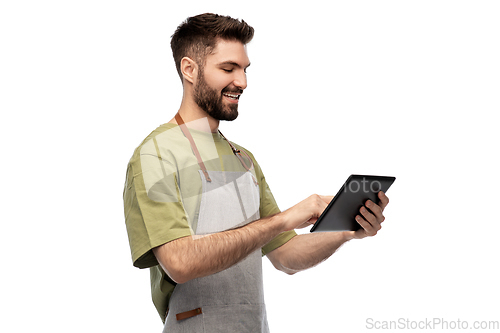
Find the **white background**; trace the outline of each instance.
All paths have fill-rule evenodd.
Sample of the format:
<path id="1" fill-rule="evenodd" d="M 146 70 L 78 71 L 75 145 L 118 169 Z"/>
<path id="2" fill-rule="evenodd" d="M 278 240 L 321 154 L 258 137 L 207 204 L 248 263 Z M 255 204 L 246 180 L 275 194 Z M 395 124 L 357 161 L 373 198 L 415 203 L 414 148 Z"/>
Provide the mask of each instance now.
<path id="1" fill-rule="evenodd" d="M 240 101 L 240 116 L 235 122 L 220 124 L 226 137 L 250 149 L 257 158 L 282 210 L 314 193 L 335 194 L 350 173 L 391 175 L 398 178 L 387 194 L 391 198 L 382 231 L 375 237 L 346 244 L 332 258 L 317 267 L 290 277 L 274 270 L 265 259 L 265 287 L 270 327 L 273 332 L 357 332 L 366 330 L 368 317 L 376 321 L 407 319 L 415 321 L 436 318 L 449 321 L 500 320 L 498 256 L 499 206 L 498 112 L 500 108 L 500 4 L 496 1 L 291 1 L 208 2 L 126 1 L 3 1 L 0 7 L 0 73 L 2 209 L 0 243 L 2 256 L 0 332 L 48 331 L 55 332 L 161 332 L 163 326 L 149 298 L 149 271 L 132 268 L 123 215 L 122 193 L 127 163 L 137 145 L 157 126 L 171 119 L 180 104 L 182 90 L 169 49 L 170 35 L 186 17 L 209 11 L 244 19 L 257 30 L 248 50 L 252 65 L 248 71 L 248 88 Z"/>

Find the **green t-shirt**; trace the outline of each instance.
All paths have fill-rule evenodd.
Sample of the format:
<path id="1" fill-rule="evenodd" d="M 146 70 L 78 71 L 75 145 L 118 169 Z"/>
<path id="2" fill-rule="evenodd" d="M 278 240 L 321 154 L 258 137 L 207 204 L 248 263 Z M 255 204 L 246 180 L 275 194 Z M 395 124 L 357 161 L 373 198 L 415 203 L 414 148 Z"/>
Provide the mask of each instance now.
<path id="1" fill-rule="evenodd" d="M 135 151 L 128 165 L 124 193 L 124 201 L 125 219 L 132 256 L 133 265 L 140 268 L 151 267 L 151 281 L 153 300 L 163 320 L 166 306 L 163 301 L 171 290 L 164 285 L 165 275 L 159 266 L 152 249 L 173 240 L 195 234 L 202 191 L 202 182 L 199 172 L 200 168 L 189 142 L 176 124 L 167 123 L 159 127 L 148 136 Z M 240 161 L 234 154 L 229 145 L 219 133 L 209 133 L 190 129 L 191 134 L 208 171 L 246 171 Z M 260 197 L 260 217 L 266 217 L 280 212 L 263 174 L 252 154 L 234 143 L 237 149 L 245 150 L 252 160 L 254 167 L 251 171 L 259 183 Z M 262 248 L 263 256 L 290 240 L 297 233 L 291 231 L 279 235 Z"/>

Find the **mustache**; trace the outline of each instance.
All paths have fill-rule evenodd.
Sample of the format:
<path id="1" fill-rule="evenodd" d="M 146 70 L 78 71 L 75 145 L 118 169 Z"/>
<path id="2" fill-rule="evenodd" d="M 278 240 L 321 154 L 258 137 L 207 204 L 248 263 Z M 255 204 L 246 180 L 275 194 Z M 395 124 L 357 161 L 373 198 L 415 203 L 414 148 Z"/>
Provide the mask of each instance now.
<path id="1" fill-rule="evenodd" d="M 243 92 L 243 90 L 242 89 L 226 87 L 222 91 L 222 93 L 235 93 L 242 94 Z"/>

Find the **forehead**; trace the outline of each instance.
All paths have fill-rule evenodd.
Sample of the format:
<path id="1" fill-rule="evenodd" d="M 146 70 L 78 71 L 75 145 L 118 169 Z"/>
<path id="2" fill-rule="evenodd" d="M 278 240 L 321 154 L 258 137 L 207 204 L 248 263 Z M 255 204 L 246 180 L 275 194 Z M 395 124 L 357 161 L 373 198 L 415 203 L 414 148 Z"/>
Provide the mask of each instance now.
<path id="1" fill-rule="evenodd" d="M 245 45 L 238 41 L 231 41 L 219 39 L 213 51 L 208 56 L 207 54 L 206 63 L 208 65 L 216 65 L 224 63 L 232 62 L 237 64 L 242 67 L 247 67 L 250 63 L 249 58 L 247 53 L 247 49 Z"/>

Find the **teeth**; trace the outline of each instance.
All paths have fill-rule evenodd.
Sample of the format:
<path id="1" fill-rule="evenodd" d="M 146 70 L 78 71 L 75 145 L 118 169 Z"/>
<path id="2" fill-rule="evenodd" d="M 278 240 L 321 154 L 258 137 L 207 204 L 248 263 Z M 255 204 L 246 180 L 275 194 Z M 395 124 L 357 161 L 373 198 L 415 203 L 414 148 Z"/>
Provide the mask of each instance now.
<path id="1" fill-rule="evenodd" d="M 239 97 L 239 95 L 234 94 L 224 93 L 225 96 L 235 99 L 238 99 Z"/>

